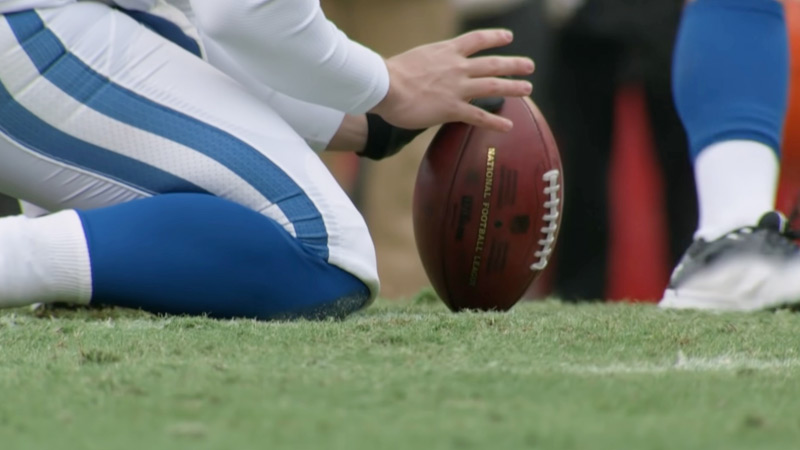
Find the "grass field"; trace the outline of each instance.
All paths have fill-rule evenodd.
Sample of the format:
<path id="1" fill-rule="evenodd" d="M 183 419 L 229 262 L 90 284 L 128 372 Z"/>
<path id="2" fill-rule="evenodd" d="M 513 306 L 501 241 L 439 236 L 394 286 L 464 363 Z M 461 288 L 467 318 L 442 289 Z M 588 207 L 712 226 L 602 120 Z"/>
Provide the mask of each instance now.
<path id="1" fill-rule="evenodd" d="M 554 302 L 523 304 L 508 314 L 451 314 L 436 302 L 383 302 L 344 322 L 257 323 L 250 321 L 217 321 L 195 318 L 162 318 L 124 311 L 59 312 L 56 317 L 39 317 L 26 310 L 0 313 L 0 447 L 5 449 L 253 449 L 257 448 L 362 449 L 404 448 L 411 449 L 791 449 L 800 445 L 800 315 L 787 312 L 727 315 L 661 311 L 651 306 L 611 305 L 567 305 Z"/>

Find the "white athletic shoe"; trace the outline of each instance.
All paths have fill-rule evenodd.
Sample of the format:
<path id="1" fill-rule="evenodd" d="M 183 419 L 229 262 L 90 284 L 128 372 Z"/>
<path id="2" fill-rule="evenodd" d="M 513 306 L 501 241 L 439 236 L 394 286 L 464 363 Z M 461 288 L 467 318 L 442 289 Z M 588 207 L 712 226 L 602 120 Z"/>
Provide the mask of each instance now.
<path id="1" fill-rule="evenodd" d="M 714 241 L 696 240 L 689 248 L 674 271 L 659 307 L 664 308 L 728 311 L 754 311 L 800 304 L 800 249 L 794 241 L 793 233 L 786 230 L 787 219 L 779 212 L 771 212 L 764 215 L 757 226 L 737 229 Z"/>

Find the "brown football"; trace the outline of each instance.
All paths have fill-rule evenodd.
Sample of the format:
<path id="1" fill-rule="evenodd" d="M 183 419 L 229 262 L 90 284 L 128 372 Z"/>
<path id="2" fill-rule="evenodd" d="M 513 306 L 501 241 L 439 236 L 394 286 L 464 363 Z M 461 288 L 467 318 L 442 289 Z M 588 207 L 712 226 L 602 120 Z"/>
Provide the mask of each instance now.
<path id="1" fill-rule="evenodd" d="M 515 127 L 508 133 L 494 132 L 460 123 L 445 124 L 437 133 L 423 158 L 416 180 L 413 205 L 413 220 L 417 247 L 426 272 L 436 292 L 451 310 L 508 310 L 521 299 L 529 286 L 546 267 L 557 240 L 563 204 L 563 177 L 560 156 L 550 129 L 538 108 L 527 98 L 507 98 L 498 114 L 512 120 Z"/>

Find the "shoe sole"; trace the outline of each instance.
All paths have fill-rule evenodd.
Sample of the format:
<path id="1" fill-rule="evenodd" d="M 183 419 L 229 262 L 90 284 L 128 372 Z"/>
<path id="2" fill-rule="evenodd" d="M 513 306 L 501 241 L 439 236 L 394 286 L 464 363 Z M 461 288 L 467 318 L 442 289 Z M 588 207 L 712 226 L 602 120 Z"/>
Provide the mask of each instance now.
<path id="1" fill-rule="evenodd" d="M 766 301 L 762 299 L 722 297 L 704 294 L 699 292 L 693 292 L 682 289 L 679 294 L 675 290 L 667 289 L 662 299 L 658 304 L 658 308 L 667 309 L 702 310 L 708 311 L 731 312 L 752 312 L 766 310 L 771 310 L 793 306 L 800 304 L 800 299 L 780 301 Z"/>

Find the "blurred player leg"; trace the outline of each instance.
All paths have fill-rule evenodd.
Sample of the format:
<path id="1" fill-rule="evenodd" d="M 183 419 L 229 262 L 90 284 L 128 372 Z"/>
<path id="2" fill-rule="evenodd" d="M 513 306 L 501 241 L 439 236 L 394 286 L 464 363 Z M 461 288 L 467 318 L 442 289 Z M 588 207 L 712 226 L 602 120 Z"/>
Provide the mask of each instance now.
<path id="1" fill-rule="evenodd" d="M 668 264 L 670 268 L 676 265 L 693 240 L 693 235 L 698 224 L 697 197 L 692 164 L 689 157 L 687 137 L 673 102 L 671 69 L 675 42 L 683 6 L 681 2 L 671 1 L 667 2 L 653 1 L 651 6 L 657 13 L 651 20 L 641 23 L 648 31 L 643 35 L 648 38 L 638 52 L 643 54 L 643 82 L 645 90 L 647 109 L 653 135 L 653 142 L 661 169 L 663 184 L 664 206 L 668 222 Z"/>
<path id="2" fill-rule="evenodd" d="M 199 59 L 146 29 L 123 14 L 95 3 L 81 3 L 54 9 L 10 14 L 0 19 L 0 95 L 3 99 L 0 111 L 0 189 L 57 213 L 38 219 L 19 217 L 0 220 L 0 304 L 10 306 L 42 301 L 56 301 L 108 303 L 162 312 L 263 318 L 340 316 L 364 306 L 377 292 L 374 251 L 363 220 L 308 145 L 277 114 L 234 81 Z"/>
<path id="3" fill-rule="evenodd" d="M 605 299 L 607 290 L 609 239 L 609 215 L 608 192 L 615 96 L 619 77 L 619 67 L 624 56 L 624 46 L 618 39 L 587 30 L 583 22 L 568 22 L 558 33 L 553 72 L 553 90 L 558 93 L 558 103 L 552 110 L 551 123 L 561 151 L 564 166 L 565 190 L 564 216 L 557 246 L 555 288 L 558 297 L 570 301 L 592 301 Z"/>
<path id="4" fill-rule="evenodd" d="M 688 134 L 697 183 L 700 219 L 694 242 L 676 268 L 661 303 L 661 307 L 726 310 L 757 310 L 800 301 L 800 253 L 785 233 L 785 222 L 779 214 L 773 212 L 778 172 L 778 154 L 787 100 L 788 68 L 787 38 L 782 5 L 774 0 L 698 0 L 686 6 L 679 34 L 674 64 L 674 92 L 677 108 Z"/>

